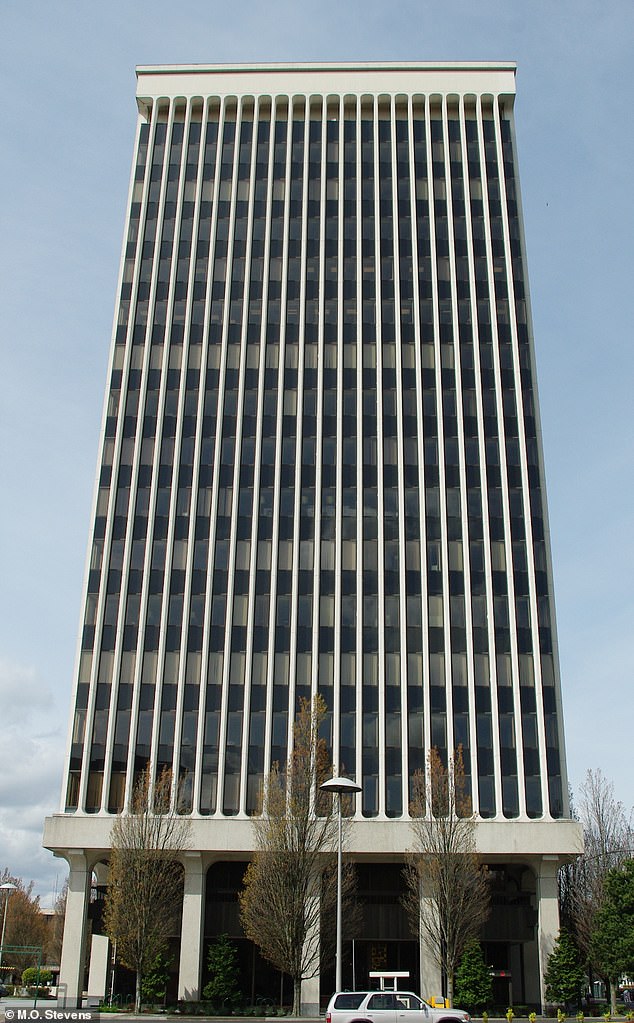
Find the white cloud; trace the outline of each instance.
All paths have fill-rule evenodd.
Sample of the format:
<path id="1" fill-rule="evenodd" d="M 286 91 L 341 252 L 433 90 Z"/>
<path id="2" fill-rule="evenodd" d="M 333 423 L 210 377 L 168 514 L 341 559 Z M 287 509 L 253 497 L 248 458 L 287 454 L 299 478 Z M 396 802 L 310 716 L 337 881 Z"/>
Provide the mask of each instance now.
<path id="1" fill-rule="evenodd" d="M 2 709 L 2 741 L 0 745 L 0 846 L 2 858 L 0 865 L 26 881 L 34 880 L 43 905 L 49 904 L 57 875 L 65 876 L 64 864 L 42 848 L 42 833 L 44 817 L 58 808 L 66 741 L 66 706 L 57 705 L 50 690 L 41 684 L 33 667 L 0 658 L 0 705 Z"/>
<path id="2" fill-rule="evenodd" d="M 52 693 L 48 689 L 44 689 L 36 677 L 36 673 L 33 667 L 12 662 L 6 658 L 0 657 L 0 697 L 2 708 L 2 720 L 3 732 L 8 727 L 27 724 L 52 708 L 54 704 Z"/>

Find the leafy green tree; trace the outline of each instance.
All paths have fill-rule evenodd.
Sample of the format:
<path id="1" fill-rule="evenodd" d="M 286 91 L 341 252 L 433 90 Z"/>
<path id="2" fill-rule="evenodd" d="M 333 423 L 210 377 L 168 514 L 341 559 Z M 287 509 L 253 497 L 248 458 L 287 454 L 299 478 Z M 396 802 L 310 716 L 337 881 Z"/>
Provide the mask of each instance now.
<path id="1" fill-rule="evenodd" d="M 39 905 L 39 897 L 33 894 L 34 881 L 26 882 L 10 873 L 7 867 L 0 870 L 0 884 L 10 883 L 16 886 L 7 901 L 0 895 L 0 913 L 4 913 L 6 905 L 6 928 L 4 936 L 4 945 L 18 947 L 28 946 L 45 947 L 47 932 L 46 920 Z M 3 952 L 2 959 L 3 967 L 11 966 L 17 971 L 23 970 L 28 964 L 23 953 Z M 37 954 L 31 958 L 31 963 L 37 962 Z"/>
<path id="2" fill-rule="evenodd" d="M 163 952 L 159 952 L 153 963 L 149 966 L 146 974 L 142 977 L 141 990 L 143 1002 L 152 1003 L 158 1003 L 165 1000 L 171 971 L 174 961 L 173 957 L 167 955 Z"/>
<path id="3" fill-rule="evenodd" d="M 482 1011 L 491 1003 L 493 995 L 491 972 L 485 961 L 480 943 L 474 939 L 467 943 L 455 975 L 455 996 L 457 1004 L 471 1013 L 481 1015 Z"/>
<path id="4" fill-rule="evenodd" d="M 570 933 L 562 928 L 549 957 L 544 977 L 546 996 L 550 1002 L 565 1005 L 571 1003 L 578 1004 L 580 992 L 584 982 L 585 974 L 579 951 Z"/>
<path id="5" fill-rule="evenodd" d="M 239 968 L 235 946 L 230 941 L 228 935 L 222 933 L 210 946 L 208 951 L 207 964 L 211 977 L 210 981 L 206 984 L 203 990 L 203 995 L 205 999 L 213 1003 L 215 1007 L 232 1007 L 239 1003 L 241 996 L 239 985 Z"/>
<path id="6" fill-rule="evenodd" d="M 603 903 L 597 913 L 591 943 L 592 958 L 609 982 L 610 986 L 611 1012 L 616 1015 L 616 1000 L 618 979 L 622 973 L 630 974 L 634 972 L 634 860 L 628 858 L 621 867 L 610 870 L 604 878 L 603 891 L 604 896 Z"/>
<path id="7" fill-rule="evenodd" d="M 41 969 L 36 966 L 31 966 L 24 969 L 22 973 L 22 984 L 28 988 L 34 988 L 38 983 L 38 990 L 48 987 L 51 983 L 52 979 L 52 975 L 50 971 L 45 969 Z"/>

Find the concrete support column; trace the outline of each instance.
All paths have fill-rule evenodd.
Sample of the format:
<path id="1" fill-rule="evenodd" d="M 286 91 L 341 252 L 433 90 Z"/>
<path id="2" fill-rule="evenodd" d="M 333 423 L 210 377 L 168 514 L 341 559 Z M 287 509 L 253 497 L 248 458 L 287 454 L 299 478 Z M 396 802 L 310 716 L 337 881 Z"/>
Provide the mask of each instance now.
<path id="1" fill-rule="evenodd" d="M 523 951 L 524 968 L 525 1002 L 532 1006 L 536 1006 L 541 1005 L 542 999 L 541 995 L 540 974 L 540 966 L 538 954 L 538 937 L 536 933 L 535 939 L 524 944 Z"/>
<path id="2" fill-rule="evenodd" d="M 559 860 L 557 856 L 544 856 L 538 869 L 537 884 L 538 906 L 538 947 L 542 1012 L 546 1004 L 544 976 L 549 956 L 560 929 L 558 890 L 558 876 Z"/>
<path id="3" fill-rule="evenodd" d="M 425 937 L 429 930 L 426 922 L 427 918 L 435 913 L 435 908 L 433 900 L 421 895 L 420 930 L 419 946 L 420 960 L 420 993 L 423 998 L 429 1000 L 433 996 L 439 996 L 443 993 L 442 988 L 442 978 L 440 966 L 437 958 L 427 944 Z"/>
<path id="4" fill-rule="evenodd" d="M 302 1016 L 314 1017 L 319 1016 L 320 998 L 320 974 L 318 969 L 316 975 L 303 981 L 301 986 L 300 1005 L 300 1012 Z M 319 961 L 320 931 L 320 899 L 318 894 L 313 897 L 312 904 L 310 908 L 312 923 L 306 942 L 309 947 L 307 951 L 307 960 L 315 961 L 318 967 Z M 321 880 L 317 879 L 315 883 L 315 891 L 319 891 Z"/>
<path id="5" fill-rule="evenodd" d="M 60 1007 L 73 1008 L 80 1007 L 84 983 L 85 955 L 85 939 L 89 886 L 91 873 L 83 850 L 70 850 L 65 854 L 69 867 L 68 888 L 60 969 L 58 1003 Z"/>
<path id="6" fill-rule="evenodd" d="M 302 982 L 301 991 L 301 1006 L 300 1011 L 302 1016 L 309 1017 L 315 1017 L 319 1016 L 320 997 L 320 974 L 317 975 Z"/>
<path id="7" fill-rule="evenodd" d="M 196 1000 L 201 997 L 200 986 L 204 920 L 205 894 L 205 873 L 202 856 L 199 852 L 185 852 L 184 857 L 184 888 L 178 990 L 178 998 L 185 1000 Z"/>

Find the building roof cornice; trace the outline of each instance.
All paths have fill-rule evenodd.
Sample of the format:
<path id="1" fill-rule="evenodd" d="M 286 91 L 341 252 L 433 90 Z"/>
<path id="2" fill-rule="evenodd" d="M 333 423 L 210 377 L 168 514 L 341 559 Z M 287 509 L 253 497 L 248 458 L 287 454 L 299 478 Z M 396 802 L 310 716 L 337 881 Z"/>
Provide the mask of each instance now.
<path id="1" fill-rule="evenodd" d="M 485 72 L 508 71 L 515 73 L 518 65 L 512 61 L 459 61 L 455 62 L 401 61 L 378 62 L 275 62 L 219 64 L 174 64 L 140 65 L 136 67 L 137 78 L 149 74 L 153 75 L 190 74 L 246 74 L 256 72 L 276 73 L 337 72 L 354 72 L 359 71 L 377 73 L 404 72 Z"/>
<path id="2" fill-rule="evenodd" d="M 516 64 L 512 62 L 342 62 L 302 63 L 291 63 L 152 65 L 142 65 L 136 68 L 138 103 L 144 113 L 152 102 L 170 97 L 189 98 L 205 96 L 262 96 L 391 95 L 395 96 L 416 94 L 439 95 L 474 94 L 506 97 L 512 104 L 515 93 Z"/>

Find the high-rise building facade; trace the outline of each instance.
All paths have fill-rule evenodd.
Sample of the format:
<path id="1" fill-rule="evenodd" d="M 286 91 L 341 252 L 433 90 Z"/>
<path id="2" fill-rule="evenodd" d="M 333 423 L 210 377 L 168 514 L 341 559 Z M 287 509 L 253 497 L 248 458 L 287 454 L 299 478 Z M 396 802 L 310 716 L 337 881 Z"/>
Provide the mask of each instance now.
<path id="1" fill-rule="evenodd" d="M 91 875 L 106 864 L 111 817 L 123 809 L 141 771 L 171 769 L 180 782 L 195 837 L 187 862 L 178 991 L 191 996 L 199 991 L 203 954 L 223 899 L 234 907 L 224 923 L 236 930 L 235 892 L 252 847 L 251 822 L 270 765 L 285 762 L 299 701 L 319 692 L 328 706 L 326 735 L 336 769 L 360 784 L 349 850 L 358 861 L 367 919 L 355 952 L 357 984 L 376 963 L 408 968 L 430 995 L 440 982 L 406 930 L 399 905 L 400 864 L 412 840 L 407 816 L 411 779 L 434 747 L 445 757 L 461 746 L 483 853 L 494 881 L 494 914 L 484 938 L 503 1001 L 539 1002 L 543 959 L 557 930 L 556 868 L 578 848 L 577 828 L 569 818 L 544 480 L 513 120 L 515 70 L 512 64 L 144 67 L 138 70 L 138 125 L 111 353 L 62 810 L 46 822 L 45 843 L 72 864 L 62 978 L 72 999 L 81 988 L 82 946 Z M 319 984 L 306 988 L 306 1006 L 319 1002 Z"/>

